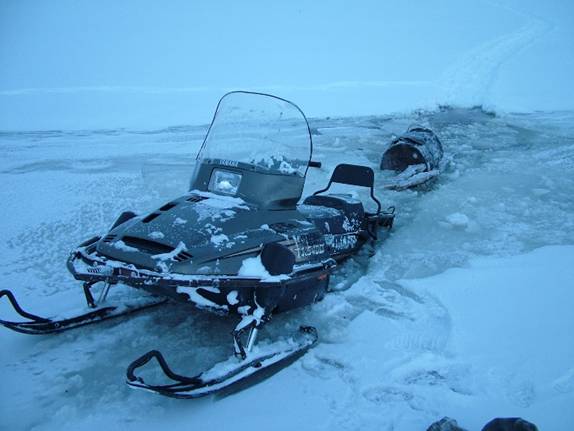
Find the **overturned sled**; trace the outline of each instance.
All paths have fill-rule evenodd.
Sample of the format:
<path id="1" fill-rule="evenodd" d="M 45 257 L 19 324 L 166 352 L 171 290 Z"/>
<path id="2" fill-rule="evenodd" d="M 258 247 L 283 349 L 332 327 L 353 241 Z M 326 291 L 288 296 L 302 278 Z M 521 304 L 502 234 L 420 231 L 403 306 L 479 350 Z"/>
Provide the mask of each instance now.
<path id="1" fill-rule="evenodd" d="M 380 166 L 381 170 L 393 171 L 397 173 L 396 177 L 392 178 L 385 188 L 396 190 L 402 190 L 420 185 L 438 176 L 440 172 L 440 163 L 444 154 L 442 145 L 436 134 L 428 128 L 418 125 L 411 125 L 405 133 L 393 139 L 382 157 Z"/>

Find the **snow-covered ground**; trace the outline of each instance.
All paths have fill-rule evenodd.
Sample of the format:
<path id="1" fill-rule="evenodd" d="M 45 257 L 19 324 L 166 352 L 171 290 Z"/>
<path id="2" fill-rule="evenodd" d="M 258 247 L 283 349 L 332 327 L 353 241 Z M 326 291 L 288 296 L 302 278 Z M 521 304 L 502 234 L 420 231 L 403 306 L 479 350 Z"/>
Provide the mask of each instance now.
<path id="1" fill-rule="evenodd" d="M 429 191 L 384 191 L 385 177 L 377 171 L 377 192 L 385 203 L 398 208 L 394 232 L 371 259 L 357 258 L 347 263 L 332 283 L 338 290 L 316 305 L 278 317 L 263 331 L 263 340 L 282 336 L 307 323 L 319 328 L 320 344 L 291 366 L 251 389 L 225 398 L 178 401 L 131 390 L 123 383 L 126 364 L 149 349 L 160 348 L 177 371 L 189 374 L 229 355 L 232 319 L 223 319 L 174 305 L 122 320 L 51 337 L 29 337 L 0 329 L 0 430 L 210 429 L 421 430 L 447 414 L 471 431 L 495 416 L 521 416 L 538 424 L 541 430 L 574 430 L 574 186 L 574 8 L 568 0 L 416 0 L 405 2 L 304 2 L 169 2 L 60 0 L 45 2 L 0 1 L 0 289 L 12 288 L 26 308 L 49 315 L 82 303 L 82 292 L 64 268 L 68 251 L 89 236 L 106 231 L 122 210 L 145 212 L 187 190 L 195 156 L 206 129 L 206 124 L 219 97 L 229 89 L 268 91 L 297 102 L 312 119 L 316 158 L 324 168 L 309 172 L 306 194 L 324 185 L 337 162 L 378 166 L 384 144 L 415 120 L 434 128 L 445 146 L 448 163 L 437 184 Z M 0 300 L 0 315 L 10 314 L 7 305 Z"/>
<path id="2" fill-rule="evenodd" d="M 323 161 L 323 168 L 310 171 L 306 194 L 324 185 L 336 163 L 347 162 L 378 166 L 384 144 L 414 121 L 432 126 L 444 143 L 448 163 L 437 184 L 429 191 L 383 191 L 384 175 L 377 171 L 377 191 L 385 204 L 397 207 L 397 221 L 391 237 L 379 246 L 373 259 L 350 261 L 335 281 L 345 288 L 313 306 L 277 317 L 263 332 L 263 341 L 290 333 L 301 324 L 312 324 L 319 329 L 320 344 L 291 366 L 253 388 L 221 399 L 173 400 L 130 389 L 124 384 L 125 367 L 137 356 L 155 347 L 163 351 L 178 372 L 191 374 L 228 355 L 234 319 L 222 319 L 177 305 L 55 336 L 31 337 L 0 329 L 0 429 L 12 430 L 169 429 L 252 429 L 256 424 L 272 429 L 424 430 L 432 422 L 448 414 L 469 430 L 478 430 L 493 416 L 522 416 L 546 430 L 565 430 L 574 428 L 574 313 L 574 176 L 574 112 L 495 115 L 476 109 L 447 108 L 404 115 L 312 119 L 316 159 Z M 143 132 L 117 129 L 69 132 L 7 132 L 0 135 L 2 222 L 0 226 L 0 288 L 12 288 L 27 308 L 47 315 L 81 301 L 81 288 L 67 273 L 64 262 L 70 249 L 89 236 L 106 230 L 123 209 L 145 212 L 186 191 L 195 153 L 206 127 L 179 127 Z M 0 304 L 0 313 L 8 314 L 7 304 Z"/>

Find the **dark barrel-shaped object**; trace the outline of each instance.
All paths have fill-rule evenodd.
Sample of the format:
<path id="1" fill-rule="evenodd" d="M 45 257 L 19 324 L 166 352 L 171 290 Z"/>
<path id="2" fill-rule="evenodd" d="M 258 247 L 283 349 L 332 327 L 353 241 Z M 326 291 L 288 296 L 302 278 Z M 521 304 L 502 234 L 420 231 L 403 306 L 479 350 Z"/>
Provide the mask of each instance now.
<path id="1" fill-rule="evenodd" d="M 424 164 L 427 172 L 439 168 L 439 163 L 443 156 L 443 150 L 442 145 L 435 133 L 428 128 L 418 125 L 411 125 L 405 133 L 395 138 L 383 155 L 380 167 L 383 170 L 391 170 L 401 172 L 405 170 L 408 166 L 415 165 Z"/>

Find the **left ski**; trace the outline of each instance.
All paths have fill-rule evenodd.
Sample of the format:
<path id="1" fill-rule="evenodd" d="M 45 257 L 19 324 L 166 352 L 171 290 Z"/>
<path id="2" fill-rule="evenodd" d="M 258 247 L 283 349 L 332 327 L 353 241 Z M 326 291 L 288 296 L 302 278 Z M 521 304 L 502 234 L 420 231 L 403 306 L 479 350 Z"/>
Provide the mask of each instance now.
<path id="1" fill-rule="evenodd" d="M 196 398 L 224 392 L 257 377 L 268 377 L 265 372 L 271 374 L 280 370 L 301 356 L 317 343 L 318 337 L 316 328 L 307 326 L 301 326 L 298 334 L 298 338 L 289 343 L 285 348 L 273 352 L 261 351 L 248 353 L 246 358 L 242 360 L 234 358 L 217 364 L 210 369 L 193 377 L 182 376 L 173 372 L 168 365 L 160 351 L 153 350 L 145 354 L 130 364 L 127 370 L 127 384 L 134 388 L 142 389 L 170 397 L 185 399 Z M 147 384 L 142 378 L 135 375 L 135 370 L 145 365 L 153 358 L 157 360 L 165 376 L 174 381 L 175 383 L 160 385 Z"/>
<path id="2" fill-rule="evenodd" d="M 133 313 L 142 310 L 163 304 L 168 301 L 164 298 L 156 298 L 150 297 L 149 300 L 141 300 L 132 304 L 123 304 L 116 306 L 95 306 L 93 310 L 82 314 L 78 314 L 65 318 L 46 318 L 35 315 L 25 311 L 19 305 L 11 291 L 3 289 L 0 293 L 0 298 L 6 296 L 14 309 L 19 315 L 28 320 L 16 322 L 4 320 L 0 319 L 0 325 L 17 332 L 33 335 L 41 335 L 61 332 L 87 325 L 92 324 Z"/>

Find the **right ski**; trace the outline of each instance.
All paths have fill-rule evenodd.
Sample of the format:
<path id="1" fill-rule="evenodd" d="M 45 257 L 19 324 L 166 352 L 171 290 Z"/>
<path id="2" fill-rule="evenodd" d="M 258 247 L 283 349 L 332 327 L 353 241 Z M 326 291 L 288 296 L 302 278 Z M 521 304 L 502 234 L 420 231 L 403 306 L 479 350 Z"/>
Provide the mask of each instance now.
<path id="1" fill-rule="evenodd" d="M 130 304 L 124 304 L 117 306 L 95 306 L 93 310 L 82 314 L 75 315 L 65 318 L 44 318 L 24 311 L 18 303 L 12 292 L 8 290 L 1 290 L 0 297 L 6 296 L 14 309 L 19 315 L 28 320 L 15 322 L 0 319 L 0 325 L 20 333 L 36 335 L 48 334 L 61 332 L 83 326 L 122 316 L 163 304 L 167 302 L 167 299 L 151 297 L 147 300 L 140 300 L 136 303 Z"/>
<path id="2" fill-rule="evenodd" d="M 145 354 L 130 364 L 127 370 L 127 384 L 132 387 L 146 390 L 169 397 L 187 399 L 200 397 L 232 390 L 241 384 L 255 383 L 254 379 L 267 377 L 288 365 L 301 356 L 317 343 L 318 337 L 316 328 L 308 326 L 300 326 L 299 337 L 287 343 L 276 350 L 263 349 L 248 353 L 244 359 L 231 358 L 227 361 L 217 364 L 210 369 L 193 377 L 182 376 L 173 372 L 160 352 L 153 350 Z M 147 364 L 152 359 L 156 359 L 165 376 L 176 383 L 156 385 L 146 383 L 142 378 L 135 375 L 135 370 Z"/>

